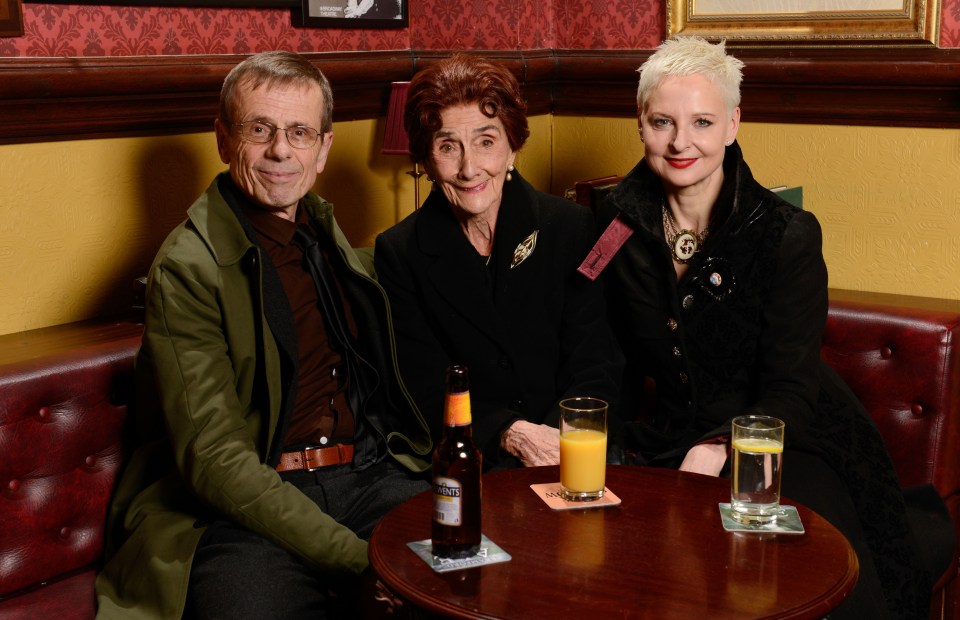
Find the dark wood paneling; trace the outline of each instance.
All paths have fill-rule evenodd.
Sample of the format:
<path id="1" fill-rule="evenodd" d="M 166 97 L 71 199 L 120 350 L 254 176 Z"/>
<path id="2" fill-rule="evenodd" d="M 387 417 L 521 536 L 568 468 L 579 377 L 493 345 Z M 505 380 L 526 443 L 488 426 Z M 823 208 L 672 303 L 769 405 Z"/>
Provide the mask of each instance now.
<path id="1" fill-rule="evenodd" d="M 6 144 L 109 136 L 178 133 L 211 129 L 222 79 L 242 56 L 178 56 L 174 57 L 0 59 L 0 116 L 6 123 L 0 142 Z M 747 65 L 743 89 L 744 118 L 748 121 L 960 128 L 960 50 L 879 48 L 812 50 L 754 49 L 733 50 Z M 601 51 L 535 50 L 480 52 L 506 63 L 523 81 L 531 113 L 625 117 L 634 115 L 636 68 L 649 56 L 650 51 L 605 50 Z M 445 56 L 447 52 L 405 50 L 394 52 L 343 52 L 308 54 L 329 76 L 335 91 L 335 121 L 372 118 L 384 115 L 390 81 L 409 80 L 415 71 Z"/>
<path id="2" fill-rule="evenodd" d="M 960 50 L 941 50 L 894 48 L 790 50 L 741 49 L 730 51 L 746 63 L 742 93 L 743 119 L 749 122 L 801 123 L 960 128 Z M 637 69 L 652 52 L 595 51 L 591 52 L 557 51 L 557 76 L 554 83 L 555 115 L 633 116 L 636 106 Z"/>
<path id="3" fill-rule="evenodd" d="M 0 117 L 9 122 L 0 143 L 28 142 L 123 135 L 178 133 L 211 129 L 217 112 L 220 86 L 226 74 L 243 56 L 217 55 L 218 56 L 42 59 L 0 59 Z M 413 55 L 407 51 L 394 52 L 334 53 L 307 55 L 322 68 L 335 89 L 335 121 L 377 117 L 385 111 L 390 81 L 412 77 Z"/>

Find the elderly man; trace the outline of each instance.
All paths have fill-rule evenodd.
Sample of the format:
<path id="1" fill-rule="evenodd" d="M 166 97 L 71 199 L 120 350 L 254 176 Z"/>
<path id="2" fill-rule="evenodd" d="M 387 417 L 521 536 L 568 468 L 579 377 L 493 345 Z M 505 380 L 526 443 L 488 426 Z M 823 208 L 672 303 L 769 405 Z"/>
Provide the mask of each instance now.
<path id="1" fill-rule="evenodd" d="M 155 259 L 149 278 L 144 339 L 137 361 L 136 451 L 123 475 L 111 510 L 108 561 L 97 582 L 99 616 L 106 618 L 318 618 L 353 614 L 354 589 L 368 568 L 366 537 L 387 510 L 430 485 L 422 475 L 431 446 L 425 423 L 398 378 L 385 293 L 367 273 L 334 220 L 331 205 L 309 191 L 323 169 L 333 141 L 331 87 L 323 74 L 301 56 L 284 51 L 253 55 L 233 69 L 224 81 L 215 128 L 220 157 L 229 167 L 189 209 L 187 220 L 170 234 Z"/>

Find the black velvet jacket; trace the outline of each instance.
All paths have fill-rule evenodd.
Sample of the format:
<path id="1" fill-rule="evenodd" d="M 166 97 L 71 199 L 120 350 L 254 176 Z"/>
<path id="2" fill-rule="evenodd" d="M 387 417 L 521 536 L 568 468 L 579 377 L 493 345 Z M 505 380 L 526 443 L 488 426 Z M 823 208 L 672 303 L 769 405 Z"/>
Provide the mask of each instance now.
<path id="1" fill-rule="evenodd" d="M 615 405 L 622 358 L 610 332 L 600 283 L 588 280 L 575 271 L 595 238 L 591 211 L 569 201 L 537 191 L 514 171 L 513 180 L 505 182 L 489 267 L 468 241 L 442 192 L 434 190 L 421 208 L 378 237 L 375 250 L 377 278 L 390 297 L 402 376 L 437 438 L 442 424 L 445 367 L 453 363 L 468 365 L 470 372 L 474 438 L 484 452 L 485 466 L 516 464 L 499 449 L 500 433 L 517 418 L 557 426 L 559 413 L 557 403 L 564 396 L 596 396 Z M 536 246 L 526 259 L 514 265 L 514 250 L 536 231 Z"/>
<path id="2" fill-rule="evenodd" d="M 678 282 L 662 229 L 663 182 L 641 161 L 603 202 L 597 218 L 601 232 L 617 215 L 635 231 L 603 272 L 612 326 L 627 357 L 621 402 L 622 418 L 646 418 L 628 425 L 624 446 L 636 454 L 636 462 L 677 468 L 690 447 L 707 438 L 728 433 L 732 417 L 759 412 L 781 418 L 786 422 L 784 466 L 790 468 L 790 451 L 803 451 L 819 458 L 837 473 L 847 491 L 876 562 L 888 604 L 895 616 L 913 617 L 913 611 L 929 605 L 929 578 L 918 565 L 897 477 L 878 431 L 852 392 L 818 355 L 827 312 L 827 273 L 821 250 L 821 229 L 814 215 L 791 205 L 754 181 L 736 142 L 724 153 L 724 185 L 712 211 L 708 237 Z M 816 509 L 818 502 L 841 504 L 846 498 L 807 496 L 784 485 L 783 494 Z M 656 383 L 656 402 L 652 411 L 641 412 L 645 377 Z"/>
<path id="3" fill-rule="evenodd" d="M 814 414 L 820 383 L 819 347 L 827 310 L 827 274 L 821 251 L 821 232 L 815 216 L 787 203 L 755 182 L 736 145 L 725 156 L 725 182 L 709 223 L 709 233 L 700 252 L 695 255 L 683 280 L 677 281 L 662 229 L 663 184 L 642 161 L 619 185 L 600 208 L 601 230 L 617 214 L 636 231 L 604 272 L 612 323 L 628 359 L 629 369 L 624 385 L 624 415 L 639 399 L 632 391 L 644 385 L 630 375 L 652 377 L 656 383 L 658 398 L 651 425 L 658 433 L 649 449 L 656 454 L 675 447 L 685 450 L 703 437 L 727 431 L 729 420 L 736 415 L 764 412 L 784 419 L 794 442 L 804 436 Z"/>

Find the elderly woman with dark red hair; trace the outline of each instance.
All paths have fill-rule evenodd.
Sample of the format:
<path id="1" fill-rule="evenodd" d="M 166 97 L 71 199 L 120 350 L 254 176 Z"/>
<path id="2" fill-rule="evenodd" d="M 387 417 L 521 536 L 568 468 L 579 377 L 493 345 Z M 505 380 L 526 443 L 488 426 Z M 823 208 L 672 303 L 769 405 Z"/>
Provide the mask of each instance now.
<path id="1" fill-rule="evenodd" d="M 375 253 L 377 276 L 390 298 L 403 379 L 437 438 L 442 425 L 445 368 L 452 364 L 465 364 L 470 370 L 474 438 L 483 451 L 485 468 L 555 464 L 559 462 L 558 401 L 567 396 L 595 396 L 615 404 L 622 358 L 606 322 L 602 290 L 575 271 L 594 240 L 591 212 L 573 202 L 535 190 L 514 168 L 516 155 L 530 133 L 517 80 L 509 70 L 488 60 L 460 54 L 422 70 L 412 79 L 405 110 L 405 124 L 414 161 L 423 164 L 435 186 L 421 208 L 377 238 Z"/>

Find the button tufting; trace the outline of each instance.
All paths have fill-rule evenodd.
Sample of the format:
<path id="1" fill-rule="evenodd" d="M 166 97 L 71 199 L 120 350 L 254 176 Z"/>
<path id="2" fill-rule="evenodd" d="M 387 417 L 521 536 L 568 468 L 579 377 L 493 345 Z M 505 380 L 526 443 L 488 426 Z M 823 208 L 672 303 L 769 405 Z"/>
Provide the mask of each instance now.
<path id="1" fill-rule="evenodd" d="M 38 417 L 43 421 L 45 421 L 49 419 L 51 415 L 51 411 L 49 407 L 41 407 L 38 413 Z"/>
<path id="2" fill-rule="evenodd" d="M 21 485 L 20 480 L 11 480 L 7 483 L 7 487 L 10 492 L 16 493 L 20 489 Z"/>
<path id="3" fill-rule="evenodd" d="M 892 355 L 892 349 L 888 346 L 884 346 L 881 350 L 881 357 L 884 359 L 889 359 Z"/>
<path id="4" fill-rule="evenodd" d="M 65 526 L 60 529 L 59 534 L 61 538 L 66 539 L 70 537 L 72 533 L 72 531 L 70 527 Z"/>
<path id="5" fill-rule="evenodd" d="M 920 417 L 924 414 L 923 406 L 915 403 L 911 406 L 911 410 L 914 416 Z"/>
<path id="6" fill-rule="evenodd" d="M 86 457 L 84 461 L 87 467 L 91 468 L 95 466 L 97 462 L 97 458 L 93 455 L 90 455 Z"/>

